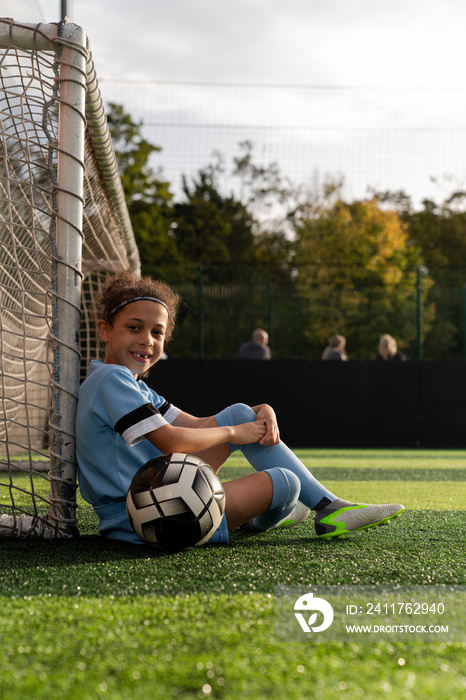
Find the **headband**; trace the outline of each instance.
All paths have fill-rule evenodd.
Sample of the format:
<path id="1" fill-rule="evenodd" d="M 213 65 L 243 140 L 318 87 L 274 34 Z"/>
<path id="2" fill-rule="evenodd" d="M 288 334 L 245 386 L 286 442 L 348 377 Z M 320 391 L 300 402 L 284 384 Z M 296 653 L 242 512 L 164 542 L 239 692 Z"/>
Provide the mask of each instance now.
<path id="1" fill-rule="evenodd" d="M 146 300 L 155 302 L 161 304 L 167 311 L 169 314 L 169 309 L 166 303 L 158 298 L 150 296 L 136 296 L 125 300 L 119 304 L 110 311 L 105 318 L 106 323 L 109 319 L 109 318 L 128 304 L 142 300 Z"/>

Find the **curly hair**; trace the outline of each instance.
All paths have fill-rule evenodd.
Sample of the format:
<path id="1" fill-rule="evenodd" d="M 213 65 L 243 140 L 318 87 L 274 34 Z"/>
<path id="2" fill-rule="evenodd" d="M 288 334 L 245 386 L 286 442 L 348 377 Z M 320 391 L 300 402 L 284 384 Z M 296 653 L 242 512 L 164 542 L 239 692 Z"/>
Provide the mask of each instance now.
<path id="1" fill-rule="evenodd" d="M 179 295 L 164 282 L 159 280 L 155 280 L 150 277 L 141 277 L 130 271 L 119 271 L 110 276 L 102 290 L 97 294 L 93 303 L 93 309 L 97 319 L 107 318 L 113 309 L 125 300 L 139 296 L 149 296 L 159 298 L 168 307 L 168 319 L 166 335 L 167 342 L 171 338 L 175 327 L 177 314 L 181 299 Z M 118 311 L 108 319 L 108 323 L 112 326 Z"/>

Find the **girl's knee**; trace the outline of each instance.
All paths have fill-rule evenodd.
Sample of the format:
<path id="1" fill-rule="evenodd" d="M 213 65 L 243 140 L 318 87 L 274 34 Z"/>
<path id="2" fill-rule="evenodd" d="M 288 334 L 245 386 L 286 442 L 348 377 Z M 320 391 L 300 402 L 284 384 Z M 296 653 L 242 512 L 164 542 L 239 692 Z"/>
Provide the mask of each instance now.
<path id="1" fill-rule="evenodd" d="M 235 403 L 229 407 L 234 420 L 234 424 L 237 425 L 248 422 L 254 422 L 256 418 L 256 414 L 251 407 L 243 403 Z"/>
<path id="2" fill-rule="evenodd" d="M 288 485 L 289 491 L 289 501 L 297 501 L 299 497 L 301 489 L 301 484 L 300 480 L 297 475 L 292 472 L 288 469 L 284 468 L 280 468 L 285 479 Z"/>
<path id="3" fill-rule="evenodd" d="M 275 467 L 266 470 L 272 480 L 274 489 L 274 498 L 279 502 L 286 504 L 294 504 L 298 500 L 301 489 L 301 483 L 298 477 L 288 469 L 280 467 Z"/>
<path id="4" fill-rule="evenodd" d="M 289 514 L 297 503 L 300 492 L 300 482 L 297 476 L 286 468 L 276 467 L 265 470 L 271 479 L 273 486 L 273 492 L 272 501 L 267 512 L 255 517 L 253 520 L 254 527 L 258 530 L 265 531 L 278 525 L 281 520 Z"/>

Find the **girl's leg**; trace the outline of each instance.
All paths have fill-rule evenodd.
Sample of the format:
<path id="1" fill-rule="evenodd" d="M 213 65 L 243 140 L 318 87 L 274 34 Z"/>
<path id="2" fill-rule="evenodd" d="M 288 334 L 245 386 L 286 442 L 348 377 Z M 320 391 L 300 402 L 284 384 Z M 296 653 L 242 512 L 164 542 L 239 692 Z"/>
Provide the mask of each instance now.
<path id="1" fill-rule="evenodd" d="M 318 482 L 294 454 L 284 443 L 269 447 L 255 444 L 237 446 L 228 444 L 230 450 L 240 449 L 253 467 L 260 473 L 277 465 L 285 471 L 298 478 L 300 485 L 299 502 L 316 511 L 315 528 L 318 536 L 328 539 L 357 531 L 370 529 L 386 523 L 400 515 L 405 507 L 398 503 L 377 505 L 354 503 L 338 498 Z M 251 408 L 243 404 L 234 404 L 215 416 L 218 425 L 234 425 L 255 420 L 256 415 Z M 287 512 L 282 518 L 289 517 Z M 257 524 L 258 518 L 253 523 Z"/>
<path id="2" fill-rule="evenodd" d="M 227 482 L 223 483 L 226 497 L 225 506 L 225 513 L 227 522 L 228 530 L 232 531 L 244 523 L 256 516 L 268 510 L 272 502 L 273 494 L 273 487 L 272 480 L 266 472 L 258 472 Z"/>
<path id="3" fill-rule="evenodd" d="M 267 511 L 253 518 L 251 523 L 254 530 L 262 531 L 266 531 L 276 526 L 286 518 L 292 512 L 298 501 L 301 488 L 300 482 L 297 476 L 288 470 L 278 467 L 257 473 L 265 473 L 269 475 L 273 484 L 273 495 L 272 502 Z"/>
<path id="4" fill-rule="evenodd" d="M 301 486 L 299 501 L 309 508 L 315 510 L 335 501 L 337 497 L 322 485 L 287 446 L 282 441 L 278 445 L 269 447 L 256 443 L 240 446 L 227 443 L 230 451 L 240 449 L 246 458 L 256 471 L 260 472 L 273 467 L 281 467 L 290 471 L 298 477 Z M 218 425 L 235 425 L 256 420 L 256 414 L 250 407 L 244 404 L 235 404 L 216 414 L 215 419 Z"/>
<path id="5" fill-rule="evenodd" d="M 224 482 L 226 497 L 226 508 L 225 513 L 229 532 L 245 523 L 253 520 L 254 529 L 264 531 L 274 527 L 290 513 L 296 504 L 300 491 L 300 483 L 297 477 L 285 469 L 277 468 L 268 468 L 228 482 Z M 226 444 L 211 448 L 196 454 L 201 458 L 217 473 L 231 453 L 230 447 Z M 202 427 L 211 427 L 217 425 L 216 419 L 212 418 L 206 421 Z"/>
<path id="6" fill-rule="evenodd" d="M 248 521 L 252 520 L 254 530 L 265 531 L 275 526 L 290 513 L 297 502 L 300 490 L 300 483 L 298 478 L 286 469 L 274 468 L 264 471 L 253 473 L 223 484 L 226 496 L 226 506 L 225 511 L 228 530 L 231 531 Z"/>

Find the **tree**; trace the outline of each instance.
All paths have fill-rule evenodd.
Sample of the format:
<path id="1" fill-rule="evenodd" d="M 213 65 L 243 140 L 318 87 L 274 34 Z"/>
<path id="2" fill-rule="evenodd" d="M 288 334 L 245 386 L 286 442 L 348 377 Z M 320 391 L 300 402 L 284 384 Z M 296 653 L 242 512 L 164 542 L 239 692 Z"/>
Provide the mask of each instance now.
<path id="1" fill-rule="evenodd" d="M 433 356 L 439 359 L 448 359 L 465 356 L 466 348 L 464 344 L 465 330 L 465 301 L 464 286 L 466 282 L 466 213 L 465 209 L 466 193 L 459 188 L 439 203 L 426 199 L 422 202 L 422 208 L 414 211 L 409 197 L 402 193 L 383 192 L 383 201 L 392 203 L 396 206 L 405 225 L 410 239 L 422 251 L 423 259 L 435 283 L 429 293 L 429 299 L 437 308 L 436 318 L 425 338 L 425 357 Z"/>
<path id="2" fill-rule="evenodd" d="M 290 286 L 292 282 L 293 236 L 292 223 L 298 200 L 298 193 L 288 180 L 282 177 L 277 162 L 268 163 L 265 167 L 254 162 L 253 144 L 249 141 L 239 143 L 239 154 L 233 159 L 234 165 L 232 177 L 237 179 L 241 202 L 254 217 L 253 233 L 257 259 L 262 273 L 261 278 L 270 283 Z"/>
<path id="3" fill-rule="evenodd" d="M 203 264 L 207 281 L 223 283 L 228 282 L 264 282 L 289 280 L 290 242 L 286 236 L 284 226 L 264 215 L 272 210 L 277 217 L 277 208 L 285 196 L 285 189 L 282 185 L 277 167 L 273 164 L 266 168 L 253 164 L 252 146 L 248 141 L 240 145 L 240 153 L 233 161 L 233 167 L 228 179 L 232 184 L 229 194 L 224 192 L 221 183 L 226 169 L 221 155 L 215 153 L 213 162 L 199 171 L 196 177 L 189 182 L 183 177 L 184 201 L 175 204 L 175 223 L 174 236 L 179 250 L 185 259 Z"/>
<path id="4" fill-rule="evenodd" d="M 417 268 L 423 261 L 420 249 L 410 244 L 405 225 L 395 211 L 382 209 L 376 198 L 348 203 L 341 199 L 339 189 L 329 187 L 322 199 L 302 206 L 296 218 L 296 252 L 294 260 L 297 271 L 297 287 L 309 300 L 309 326 L 306 336 L 324 345 L 332 333 L 339 332 L 347 337 L 349 346 L 354 348 L 352 357 L 373 357 L 380 334 L 386 332 L 396 335 L 401 348 L 409 349 L 416 339 L 416 282 Z M 424 325 L 426 329 L 432 319 L 433 308 L 427 308 L 424 314 Z M 427 288 L 433 283 L 426 277 L 423 284 Z M 364 335 L 360 335 L 360 328 L 364 328 Z"/>
<path id="5" fill-rule="evenodd" d="M 143 273 L 168 278 L 173 265 L 179 262 L 179 255 L 170 228 L 173 218 L 172 196 L 169 183 L 160 178 L 160 172 L 156 173 L 150 165 L 150 159 L 153 154 L 159 152 L 160 148 L 148 142 L 141 134 L 141 123 L 136 124 L 120 105 L 110 104 L 107 116 L 127 205 L 140 255 Z"/>
<path id="6" fill-rule="evenodd" d="M 190 185 L 183 177 L 183 190 L 186 200 L 175 204 L 174 211 L 174 236 L 178 249 L 185 259 L 202 264 L 206 270 L 206 279 L 211 282 L 242 281 L 248 276 L 243 267 L 255 263 L 252 228 L 253 223 L 246 209 L 232 197 L 224 197 L 219 191 L 213 172 L 207 169 L 200 171 Z"/>

